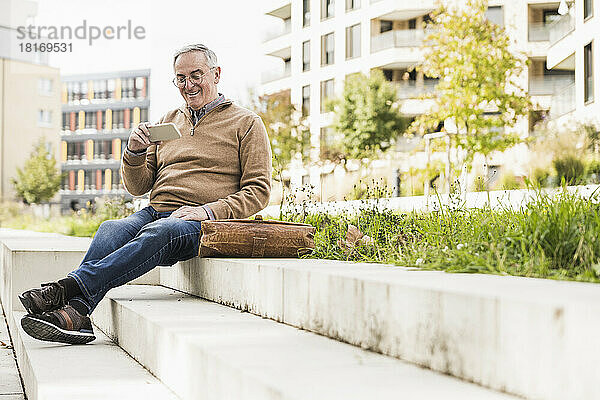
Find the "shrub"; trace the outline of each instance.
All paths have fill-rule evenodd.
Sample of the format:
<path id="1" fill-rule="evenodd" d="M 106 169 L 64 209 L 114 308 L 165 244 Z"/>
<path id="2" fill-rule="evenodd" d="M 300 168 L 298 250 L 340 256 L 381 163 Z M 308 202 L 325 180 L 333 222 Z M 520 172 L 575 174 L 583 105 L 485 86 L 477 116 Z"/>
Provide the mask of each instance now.
<path id="1" fill-rule="evenodd" d="M 521 182 L 512 172 L 508 171 L 502 175 L 500 182 L 500 188 L 503 190 L 512 190 L 519 189 L 523 187 Z"/>
<path id="2" fill-rule="evenodd" d="M 484 178 L 481 176 L 477 176 L 474 181 L 473 184 L 473 190 L 476 192 L 481 192 L 486 190 Z"/>
<path id="3" fill-rule="evenodd" d="M 593 183 L 600 183 L 600 160 L 592 160 L 587 164 L 586 169 L 586 175 L 588 176 L 588 180 Z"/>
<path id="4" fill-rule="evenodd" d="M 584 163 L 577 157 L 570 155 L 566 155 L 566 156 L 559 158 L 553 160 L 553 164 L 557 174 L 557 180 L 559 184 L 565 183 L 568 185 L 578 184 L 583 182 L 585 169 Z"/>
<path id="5" fill-rule="evenodd" d="M 534 184 L 538 186 L 543 187 L 547 186 L 549 177 L 550 177 L 550 172 L 547 170 L 539 167 L 534 169 L 531 179 Z"/>

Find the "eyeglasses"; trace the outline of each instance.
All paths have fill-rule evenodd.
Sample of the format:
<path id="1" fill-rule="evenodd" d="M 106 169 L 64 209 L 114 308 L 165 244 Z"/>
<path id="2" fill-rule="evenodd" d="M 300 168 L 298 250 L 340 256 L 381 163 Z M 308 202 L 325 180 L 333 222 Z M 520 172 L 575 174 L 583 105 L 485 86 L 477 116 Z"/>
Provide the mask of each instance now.
<path id="1" fill-rule="evenodd" d="M 172 81 L 175 86 L 179 88 L 183 88 L 186 84 L 186 80 L 189 79 L 190 83 L 194 85 L 198 85 L 202 84 L 203 79 L 205 75 L 209 73 L 209 72 L 216 67 L 211 67 L 207 72 L 203 73 L 194 72 L 188 77 L 184 75 L 180 75 L 175 77 Z"/>

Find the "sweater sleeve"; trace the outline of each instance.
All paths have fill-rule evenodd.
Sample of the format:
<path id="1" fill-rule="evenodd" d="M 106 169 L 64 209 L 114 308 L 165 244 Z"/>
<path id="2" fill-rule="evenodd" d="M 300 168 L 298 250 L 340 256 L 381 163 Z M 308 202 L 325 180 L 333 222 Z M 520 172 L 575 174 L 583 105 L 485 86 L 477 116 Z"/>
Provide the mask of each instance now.
<path id="1" fill-rule="evenodd" d="M 126 151 L 124 152 L 121 167 L 122 176 L 125 188 L 132 196 L 140 196 L 150 191 L 154 184 L 156 173 L 156 145 L 151 145 L 146 152 L 136 155 L 135 153 Z"/>
<path id="2" fill-rule="evenodd" d="M 131 151 L 127 147 L 123 154 L 121 165 L 121 174 L 125 188 L 132 196 L 140 196 L 149 192 L 152 188 L 154 184 L 156 176 L 157 161 L 156 156 L 156 145 L 152 145 L 143 152 L 139 153 L 135 153 Z M 163 115 L 156 124 L 160 124 L 164 121 L 165 117 Z"/>
<path id="3" fill-rule="evenodd" d="M 239 155 L 241 168 L 240 187 L 239 191 L 216 201 L 204 205 L 211 209 L 216 219 L 246 218 L 265 208 L 269 202 L 271 187 L 272 165 L 272 155 L 268 136 L 264 125 L 260 117 L 256 116 L 245 133 L 240 140 Z"/>

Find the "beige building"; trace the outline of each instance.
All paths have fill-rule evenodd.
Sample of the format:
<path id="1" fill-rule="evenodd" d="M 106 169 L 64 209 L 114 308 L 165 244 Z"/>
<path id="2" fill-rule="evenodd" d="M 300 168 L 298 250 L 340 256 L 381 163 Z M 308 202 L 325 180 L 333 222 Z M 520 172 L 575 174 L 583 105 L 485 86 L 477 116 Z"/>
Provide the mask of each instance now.
<path id="1" fill-rule="evenodd" d="M 47 54 L 21 51 L 15 28 L 26 21 L 36 13 L 36 4 L 29 1 L 11 1 L 6 13 L 0 17 L 0 200 L 13 200 L 15 193 L 11 180 L 16 176 L 16 167 L 22 167 L 40 137 L 44 137 L 48 148 L 57 160 L 57 167 L 59 167 L 59 139 L 61 111 L 60 96 L 60 78 L 58 69 L 47 66 Z"/>
<path id="2" fill-rule="evenodd" d="M 412 1 L 404 0 L 270 0 L 265 7 L 265 14 L 271 17 L 274 29 L 269 32 L 263 45 L 263 53 L 272 59 L 274 69 L 264 72 L 261 93 L 289 91 L 291 102 L 307 114 L 311 135 L 311 167 L 295 164 L 290 177 L 291 187 L 309 183 L 314 185 L 322 200 L 340 199 L 351 185 L 354 178 L 323 162 L 318 162 L 322 148 L 326 147 L 332 136 L 332 115 L 321 107 L 327 99 L 341 94 L 346 76 L 358 72 L 367 74 L 374 69 L 382 70 L 386 79 L 397 85 L 403 115 L 414 116 L 427 112 L 432 103 L 418 98 L 421 94 L 433 92 L 437 80 L 427 78 L 413 69 L 423 61 L 423 40 L 427 33 L 421 27 L 436 6 L 435 0 Z M 550 70 L 547 59 L 553 23 L 557 25 L 559 1 L 535 0 L 489 0 L 487 16 L 490 20 L 503 26 L 513 41 L 513 49 L 525 53 L 530 62 L 529 70 L 518 78 L 522 86 L 528 89 L 537 110 L 515 126 L 513 131 L 526 138 L 537 121 L 548 118 L 553 96 L 574 83 L 575 77 L 572 69 L 560 65 Z M 400 174 L 407 183 L 406 173 L 412 168 L 424 168 L 427 158 L 422 152 L 408 157 L 406 151 L 414 147 L 414 143 L 403 143 L 385 159 L 376 162 L 375 166 L 387 180 L 388 188 L 396 189 Z M 527 160 L 527 148 L 523 144 L 504 154 L 494 155 L 491 160 L 491 171 L 498 171 L 507 166 L 517 174 L 524 173 Z"/>

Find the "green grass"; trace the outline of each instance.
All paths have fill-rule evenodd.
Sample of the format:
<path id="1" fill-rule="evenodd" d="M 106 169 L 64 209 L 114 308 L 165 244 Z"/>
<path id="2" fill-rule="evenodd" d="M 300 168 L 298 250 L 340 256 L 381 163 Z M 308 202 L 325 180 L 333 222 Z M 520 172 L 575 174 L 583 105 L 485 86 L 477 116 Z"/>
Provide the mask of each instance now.
<path id="1" fill-rule="evenodd" d="M 131 214 L 133 211 L 130 203 L 123 198 L 115 198 L 111 199 L 100 199 L 98 208 L 93 212 L 89 212 L 84 209 L 74 212 L 69 215 L 53 217 L 46 219 L 37 218 L 25 209 L 23 207 L 13 203 L 4 203 L 0 209 L 0 227 L 4 228 L 21 229 L 42 232 L 53 232 L 71 236 L 88 237 L 93 237 L 98 228 L 103 221 L 110 219 L 121 218 Z"/>
<path id="2" fill-rule="evenodd" d="M 284 216 L 285 220 L 309 223 L 317 228 L 315 239 L 315 251 L 307 257 L 316 258 L 385 263 L 452 272 L 484 273 L 594 282 L 600 281 L 600 213 L 597 192 L 587 199 L 564 190 L 553 196 L 537 191 L 536 199 L 520 209 L 468 209 L 457 206 L 446 206 L 435 212 L 400 214 L 386 208 L 384 201 L 363 202 L 357 214 L 341 213 L 335 216 L 315 212 L 314 207 L 304 204 L 294 209 L 288 209 Z M 349 225 L 354 224 L 365 234 L 374 239 L 374 244 L 356 246 L 350 250 L 340 247 L 339 239 L 344 239 Z"/>

